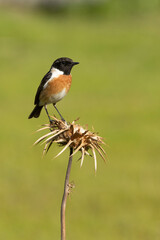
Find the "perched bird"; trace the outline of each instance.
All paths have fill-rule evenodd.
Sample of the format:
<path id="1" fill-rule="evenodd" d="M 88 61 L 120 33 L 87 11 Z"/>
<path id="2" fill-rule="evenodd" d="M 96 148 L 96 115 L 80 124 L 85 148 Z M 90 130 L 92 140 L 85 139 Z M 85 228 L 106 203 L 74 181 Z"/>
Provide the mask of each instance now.
<path id="1" fill-rule="evenodd" d="M 62 99 L 67 93 L 71 87 L 72 77 L 70 73 L 73 66 L 79 64 L 79 62 L 73 62 L 73 60 L 69 58 L 63 57 L 56 60 L 55 60 L 51 67 L 49 71 L 43 78 L 37 90 L 34 103 L 36 105 L 32 112 L 31 113 L 28 118 L 34 118 L 32 117 L 38 118 L 40 114 L 43 107 L 43 105 L 45 109 L 48 117 L 51 123 L 51 120 L 47 110 L 47 104 L 53 104 L 53 105 L 59 114 L 62 120 L 65 121 L 64 119 L 58 110 L 56 106 L 56 103 Z"/>

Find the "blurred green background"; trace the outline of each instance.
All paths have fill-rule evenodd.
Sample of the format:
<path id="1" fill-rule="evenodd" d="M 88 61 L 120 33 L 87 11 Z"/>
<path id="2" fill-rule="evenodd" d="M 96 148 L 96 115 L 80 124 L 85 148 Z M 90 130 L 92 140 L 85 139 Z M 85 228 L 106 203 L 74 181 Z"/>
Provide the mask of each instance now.
<path id="1" fill-rule="evenodd" d="M 39 119 L 27 120 L 28 116 L 33 108 L 33 103 L 36 90 L 40 81 L 56 58 L 66 56 L 81 63 L 72 70 L 73 82 L 70 92 L 57 106 L 67 120 L 71 121 L 80 116 L 79 122 L 83 125 L 88 124 L 89 128 L 94 127 L 110 146 L 105 148 L 108 154 L 108 162 L 106 166 L 98 156 L 98 173 L 94 175 L 93 158 L 87 157 L 81 170 L 79 166 L 78 155 L 74 157 L 70 180 L 74 180 L 76 187 L 67 204 L 66 218 L 67 232 L 67 239 L 102 240 L 160 240 L 160 107 L 160 5 L 158 0 L 150 1 L 135 1 L 117 0 L 104 2 L 84 2 L 76 4 L 71 2 L 60 5 L 49 5 L 23 6 L 16 5 L 12 6 L 1 4 L 0 11 L 0 76 L 1 80 L 0 95 L 1 106 L 0 111 L 0 144 L 1 148 L 0 159 L 0 239 L 5 240 L 43 240 L 60 239 L 60 207 L 63 190 L 64 179 L 69 152 L 65 152 L 58 159 L 53 158 L 59 150 L 55 145 L 43 160 L 42 158 L 42 146 L 32 147 L 33 142 L 41 135 L 34 131 L 48 121 L 44 109 Z M 53 107 L 49 105 L 49 113 L 55 113 Z"/>

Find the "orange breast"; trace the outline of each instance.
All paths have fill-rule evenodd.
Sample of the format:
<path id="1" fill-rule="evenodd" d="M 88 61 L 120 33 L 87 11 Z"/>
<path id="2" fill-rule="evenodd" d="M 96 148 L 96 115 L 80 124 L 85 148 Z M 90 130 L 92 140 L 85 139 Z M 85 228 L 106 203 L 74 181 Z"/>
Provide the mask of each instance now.
<path id="1" fill-rule="evenodd" d="M 70 75 L 62 75 L 57 78 L 54 78 L 48 82 L 47 86 L 42 91 L 40 95 L 40 105 L 42 105 L 54 102 L 55 104 L 56 100 L 56 95 L 62 92 L 62 91 L 68 92 L 71 86 L 72 78 L 72 76 Z M 58 98 L 57 101 L 59 101 Z M 55 100 L 54 98 L 55 95 Z M 65 94 L 64 95 L 65 97 Z"/>
<path id="2" fill-rule="evenodd" d="M 56 94 L 60 92 L 65 88 L 66 88 L 66 92 L 68 92 L 71 86 L 72 79 L 71 75 L 62 75 L 57 78 L 52 79 L 54 80 L 49 81 L 48 85 L 47 87 L 50 94 Z"/>

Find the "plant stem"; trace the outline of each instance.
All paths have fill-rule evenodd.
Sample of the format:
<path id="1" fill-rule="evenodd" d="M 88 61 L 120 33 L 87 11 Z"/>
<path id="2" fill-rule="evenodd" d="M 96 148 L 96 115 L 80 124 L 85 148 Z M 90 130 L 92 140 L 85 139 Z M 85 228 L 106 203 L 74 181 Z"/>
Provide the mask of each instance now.
<path id="1" fill-rule="evenodd" d="M 64 186 L 64 190 L 61 206 L 61 240 L 66 240 L 66 235 L 65 220 L 65 213 L 66 205 L 67 197 L 69 193 L 69 178 L 71 169 L 72 161 L 72 156 L 71 156 L 73 152 L 73 148 L 71 146 L 70 151 L 69 160 L 67 169 L 66 174 Z"/>

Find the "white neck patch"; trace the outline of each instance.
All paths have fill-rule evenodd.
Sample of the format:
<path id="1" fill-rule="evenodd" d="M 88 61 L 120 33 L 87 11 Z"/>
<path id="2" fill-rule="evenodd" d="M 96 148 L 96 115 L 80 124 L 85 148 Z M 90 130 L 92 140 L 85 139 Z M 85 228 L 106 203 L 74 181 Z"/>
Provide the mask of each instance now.
<path id="1" fill-rule="evenodd" d="M 59 76 L 64 74 L 64 72 L 57 69 L 53 67 L 51 70 L 52 76 L 52 78 L 56 77 L 55 78 L 59 77 Z"/>
<path id="2" fill-rule="evenodd" d="M 58 78 L 59 76 L 64 74 L 64 72 L 57 69 L 53 67 L 51 70 L 52 76 L 51 74 L 51 78 L 47 81 L 43 87 L 44 88 L 46 88 L 48 84 L 48 82 L 55 78 Z"/>

